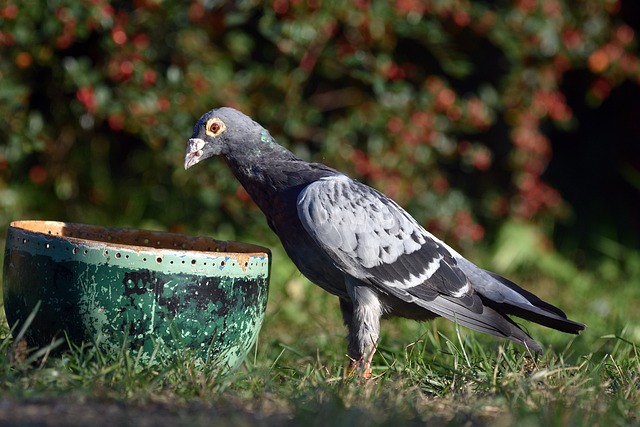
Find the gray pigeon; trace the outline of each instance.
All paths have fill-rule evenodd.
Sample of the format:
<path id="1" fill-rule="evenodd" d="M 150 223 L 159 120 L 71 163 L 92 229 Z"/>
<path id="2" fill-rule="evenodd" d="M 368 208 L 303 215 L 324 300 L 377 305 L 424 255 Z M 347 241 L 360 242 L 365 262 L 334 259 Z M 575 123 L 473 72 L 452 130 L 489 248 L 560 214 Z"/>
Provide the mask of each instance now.
<path id="1" fill-rule="evenodd" d="M 208 112 L 200 118 L 189 141 L 184 165 L 186 169 L 211 156 L 222 156 L 233 173 L 265 215 L 269 226 L 279 237 L 289 257 L 308 279 L 339 298 L 342 315 L 348 331 L 348 352 L 352 370 L 361 369 L 364 377 L 369 378 L 371 361 L 379 334 L 380 319 L 397 316 L 419 320 L 425 320 L 441 316 L 469 328 L 514 341 L 534 352 L 542 352 L 542 347 L 507 316 L 514 315 L 560 331 L 577 334 L 584 329 L 585 325 L 569 320 L 561 310 L 499 275 L 479 268 L 426 230 L 405 210 L 382 193 L 323 164 L 306 162 L 278 144 L 267 130 L 244 114 L 231 108 L 219 108 Z"/>

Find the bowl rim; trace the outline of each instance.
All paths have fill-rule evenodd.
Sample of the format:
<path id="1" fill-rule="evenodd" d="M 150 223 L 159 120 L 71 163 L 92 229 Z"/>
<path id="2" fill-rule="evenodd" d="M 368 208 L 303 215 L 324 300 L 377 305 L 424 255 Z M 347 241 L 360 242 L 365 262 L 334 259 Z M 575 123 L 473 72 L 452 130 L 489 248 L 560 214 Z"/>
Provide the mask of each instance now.
<path id="1" fill-rule="evenodd" d="M 108 227 L 81 223 L 50 220 L 16 220 L 9 223 L 9 230 L 13 229 L 22 232 L 46 238 L 54 238 L 64 240 L 80 245 L 102 245 L 135 251 L 144 251 L 148 250 L 161 251 L 213 254 L 217 255 L 226 254 L 237 254 L 245 256 L 266 256 L 271 259 L 271 249 L 257 245 L 243 242 L 219 240 L 208 236 L 197 236 L 179 233 L 124 227 Z M 97 235 L 107 233 L 110 238 L 100 239 Z M 130 243 L 127 242 L 142 238 L 142 242 Z M 179 245 L 174 244 L 179 241 Z"/>

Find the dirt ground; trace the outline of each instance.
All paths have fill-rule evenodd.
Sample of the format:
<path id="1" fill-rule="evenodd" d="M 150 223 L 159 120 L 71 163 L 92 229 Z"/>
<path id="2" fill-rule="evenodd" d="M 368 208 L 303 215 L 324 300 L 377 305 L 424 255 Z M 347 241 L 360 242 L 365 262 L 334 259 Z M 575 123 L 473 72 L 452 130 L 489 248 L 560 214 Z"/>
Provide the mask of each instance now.
<path id="1" fill-rule="evenodd" d="M 289 417 L 282 414 L 266 414 L 231 405 L 217 406 L 202 404 L 194 404 L 177 408 L 164 404 L 151 404 L 143 406 L 129 405 L 125 402 L 104 401 L 89 399 L 73 400 L 65 397 L 28 400 L 19 400 L 8 398 L 0 398 L 0 426 L 38 427 L 43 426 L 90 426 L 94 427 L 105 426 L 118 427 L 122 426 L 151 427 L 176 426 L 209 426 L 214 425 L 251 426 L 282 425 L 287 424 Z"/>

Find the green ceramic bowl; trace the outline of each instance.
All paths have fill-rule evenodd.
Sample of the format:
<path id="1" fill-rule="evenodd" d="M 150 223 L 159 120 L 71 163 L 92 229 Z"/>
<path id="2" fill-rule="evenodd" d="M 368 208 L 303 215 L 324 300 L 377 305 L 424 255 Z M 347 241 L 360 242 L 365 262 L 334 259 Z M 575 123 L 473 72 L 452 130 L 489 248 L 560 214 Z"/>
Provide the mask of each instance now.
<path id="1" fill-rule="evenodd" d="M 255 341 L 262 323 L 266 307 L 270 266 L 270 252 L 266 248 L 235 242 L 224 242 L 209 238 L 131 229 L 113 229 L 80 224 L 46 221 L 19 221 L 11 223 L 8 231 L 4 262 L 4 301 L 7 320 L 15 332 L 39 303 L 39 309 L 25 336 L 30 345 L 41 347 L 66 334 L 72 343 L 93 342 L 108 351 L 121 351 L 123 346 L 140 353 L 142 360 L 150 360 L 153 352 L 192 349 L 208 361 L 218 363 L 222 372 L 229 372 L 240 364 Z"/>

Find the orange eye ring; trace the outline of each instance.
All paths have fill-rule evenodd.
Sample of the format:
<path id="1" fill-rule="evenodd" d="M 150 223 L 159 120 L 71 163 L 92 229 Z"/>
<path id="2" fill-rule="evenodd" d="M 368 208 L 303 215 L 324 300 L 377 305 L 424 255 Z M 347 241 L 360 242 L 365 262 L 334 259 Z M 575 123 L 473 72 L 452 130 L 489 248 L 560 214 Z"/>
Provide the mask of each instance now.
<path id="1" fill-rule="evenodd" d="M 219 118 L 215 117 L 214 117 L 207 122 L 206 129 L 206 134 L 210 136 L 217 136 L 224 132 L 226 128 L 225 124 Z"/>

